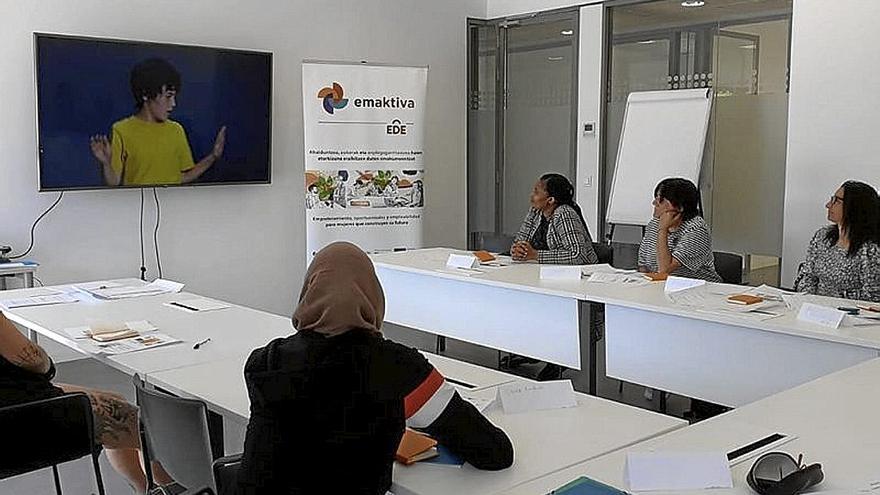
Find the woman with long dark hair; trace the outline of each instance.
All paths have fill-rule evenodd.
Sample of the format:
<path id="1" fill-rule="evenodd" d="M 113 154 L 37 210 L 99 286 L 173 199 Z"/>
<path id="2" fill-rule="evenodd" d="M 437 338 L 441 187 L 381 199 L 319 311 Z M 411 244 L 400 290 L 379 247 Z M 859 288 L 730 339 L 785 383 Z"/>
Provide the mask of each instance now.
<path id="1" fill-rule="evenodd" d="M 847 181 L 835 192 L 826 204 L 827 217 L 832 224 L 817 230 L 809 245 L 805 262 L 801 265 L 795 284 L 796 290 L 821 295 L 871 301 L 880 301 L 880 199 L 876 190 L 870 185 L 856 181 Z"/>
<path id="2" fill-rule="evenodd" d="M 577 265 L 598 263 L 598 258 L 593 248 L 589 231 L 580 208 L 574 200 L 574 188 L 567 178 L 559 174 L 552 173 L 541 176 L 535 184 L 530 197 L 531 207 L 522 224 L 511 249 L 511 254 L 514 259 L 520 261 L 536 261 L 543 264 L 560 264 Z"/>
<path id="3" fill-rule="evenodd" d="M 702 216 L 702 210 L 699 190 L 691 181 L 683 178 L 667 178 L 658 183 L 654 191 L 653 218 L 647 226 L 639 248 L 638 265 L 640 271 L 674 275 L 716 282 L 722 281 L 715 269 L 710 231 Z"/>

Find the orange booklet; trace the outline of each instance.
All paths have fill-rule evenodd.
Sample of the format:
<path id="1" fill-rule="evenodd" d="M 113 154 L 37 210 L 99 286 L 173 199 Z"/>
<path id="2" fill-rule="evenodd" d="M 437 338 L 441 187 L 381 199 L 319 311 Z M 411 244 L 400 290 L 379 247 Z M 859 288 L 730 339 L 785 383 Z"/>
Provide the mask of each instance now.
<path id="1" fill-rule="evenodd" d="M 749 305 L 759 303 L 764 301 L 763 297 L 746 294 L 740 294 L 728 296 L 727 301 L 730 303 L 742 305 Z"/>
<path id="2" fill-rule="evenodd" d="M 484 263 L 494 261 L 496 260 L 496 257 L 487 251 L 481 250 L 473 252 L 474 256 L 477 257 L 480 262 Z"/>
<path id="3" fill-rule="evenodd" d="M 642 273 L 642 275 L 652 281 L 664 281 L 668 278 L 668 274 L 664 273 L 650 272 L 646 273 Z"/>
<path id="4" fill-rule="evenodd" d="M 423 435 L 406 428 L 394 458 L 399 462 L 405 465 L 409 465 L 419 461 L 431 458 L 438 455 L 436 447 L 437 441 L 425 435 Z"/>

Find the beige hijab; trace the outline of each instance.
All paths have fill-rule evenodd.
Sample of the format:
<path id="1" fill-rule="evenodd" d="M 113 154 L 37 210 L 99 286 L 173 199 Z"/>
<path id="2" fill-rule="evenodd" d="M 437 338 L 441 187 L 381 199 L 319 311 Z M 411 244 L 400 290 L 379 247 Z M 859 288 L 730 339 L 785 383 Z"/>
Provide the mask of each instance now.
<path id="1" fill-rule="evenodd" d="M 292 317 L 294 327 L 300 331 L 314 331 L 329 337 L 340 335 L 354 328 L 379 333 L 384 317 L 385 303 L 383 291 L 375 273 L 372 262 L 368 256 L 355 245 L 345 242 L 337 242 L 329 245 L 317 253 L 306 274 L 298 305 Z"/>

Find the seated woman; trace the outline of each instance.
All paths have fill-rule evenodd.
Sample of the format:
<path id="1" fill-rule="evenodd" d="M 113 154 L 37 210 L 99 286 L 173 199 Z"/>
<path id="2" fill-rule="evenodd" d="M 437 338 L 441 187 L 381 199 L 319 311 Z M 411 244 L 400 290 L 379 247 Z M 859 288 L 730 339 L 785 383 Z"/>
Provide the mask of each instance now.
<path id="1" fill-rule="evenodd" d="M 638 267 L 640 272 L 649 272 L 693 278 L 716 282 L 722 281 L 715 269 L 710 230 L 702 217 L 699 189 L 690 181 L 683 178 L 666 178 L 655 187 L 653 205 L 653 218 L 647 226 L 638 251 Z"/>
<path id="2" fill-rule="evenodd" d="M 557 264 L 578 265 L 598 263 L 598 259 L 592 245 L 591 238 L 580 208 L 574 200 L 574 188 L 567 178 L 558 174 L 545 174 L 536 182 L 530 197 L 531 207 L 514 241 L 511 251 L 512 258 L 519 261 L 533 260 L 543 264 Z"/>
<path id="3" fill-rule="evenodd" d="M 874 188 L 862 182 L 846 181 L 834 194 L 825 206 L 828 210 L 827 217 L 833 224 L 817 230 L 807 249 L 806 260 L 800 267 L 795 283 L 796 290 L 820 295 L 868 301 L 880 301 L 880 200 Z"/>
<path id="4" fill-rule="evenodd" d="M 294 494 L 339 493 L 355 495 L 383 495 L 390 489 L 394 456 L 406 426 L 426 432 L 452 452 L 478 469 L 497 470 L 509 467 L 513 461 L 513 448 L 507 436 L 460 396 L 418 351 L 384 339 L 380 331 L 384 316 L 384 295 L 369 257 L 352 244 L 336 242 L 319 251 L 308 269 L 293 320 L 297 334 L 275 340 L 251 353 L 244 370 L 249 393 L 251 412 L 238 479 L 239 494 Z"/>
<path id="5" fill-rule="evenodd" d="M 145 493 L 147 484 L 140 460 L 140 443 L 137 408 L 128 402 L 119 394 L 71 385 L 51 383 L 55 373 L 54 363 L 41 347 L 25 338 L 5 316 L 0 312 L 0 408 L 60 396 L 66 393 L 82 392 L 89 397 L 93 408 L 96 442 L 102 445 L 109 461 L 115 470 L 120 473 L 137 493 Z M 156 462 L 152 464 L 155 481 L 161 484 L 169 484 L 172 480 Z"/>

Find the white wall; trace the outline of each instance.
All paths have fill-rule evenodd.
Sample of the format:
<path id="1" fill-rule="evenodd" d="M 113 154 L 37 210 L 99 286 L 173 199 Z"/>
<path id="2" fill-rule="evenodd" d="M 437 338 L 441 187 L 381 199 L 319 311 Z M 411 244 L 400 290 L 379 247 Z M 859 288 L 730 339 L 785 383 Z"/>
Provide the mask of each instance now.
<path id="1" fill-rule="evenodd" d="M 485 0 L 408 1 L 404 0 L 341 1 L 328 10 L 311 1 L 270 0 L 257 3 L 228 0 L 171 1 L 53 0 L 34 2 L 0 0 L 0 106 L 4 115 L 0 122 L 0 205 L 3 220 L 0 226 L 0 244 L 11 244 L 18 252 L 26 246 L 31 222 L 55 197 L 54 193 L 37 194 L 32 31 L 39 31 L 274 51 L 273 140 L 273 184 L 266 186 L 230 186 L 160 190 L 162 217 L 160 239 L 164 276 L 185 282 L 192 291 L 283 314 L 291 312 L 304 272 L 304 219 L 301 190 L 303 167 L 301 96 L 301 63 L 302 58 L 376 61 L 429 66 L 426 157 L 431 193 L 426 198 L 425 244 L 465 247 L 466 229 L 466 17 L 485 17 Z M 121 191 L 67 193 L 59 207 L 38 226 L 36 246 L 29 257 L 42 263 L 38 276 L 47 284 L 112 277 L 137 276 L 139 267 L 138 224 L 139 192 Z M 146 222 L 152 226 L 152 206 Z"/>
<path id="2" fill-rule="evenodd" d="M 880 75 L 880 32 L 877 28 L 880 17 L 880 2 L 873 0 L 836 0 L 832 9 L 825 0 L 798 0 L 794 2 L 791 79 L 783 247 L 783 284 L 791 284 L 798 265 L 803 260 L 807 244 L 813 232 L 825 223 L 824 203 L 845 179 L 857 179 L 880 187 L 880 110 L 880 92 L 873 90 Z"/>
<path id="3" fill-rule="evenodd" d="M 546 11 L 568 7 L 602 3 L 605 0 L 582 0 L 578 1 L 574 0 L 486 0 L 487 8 L 487 19 L 493 19 Z"/>

